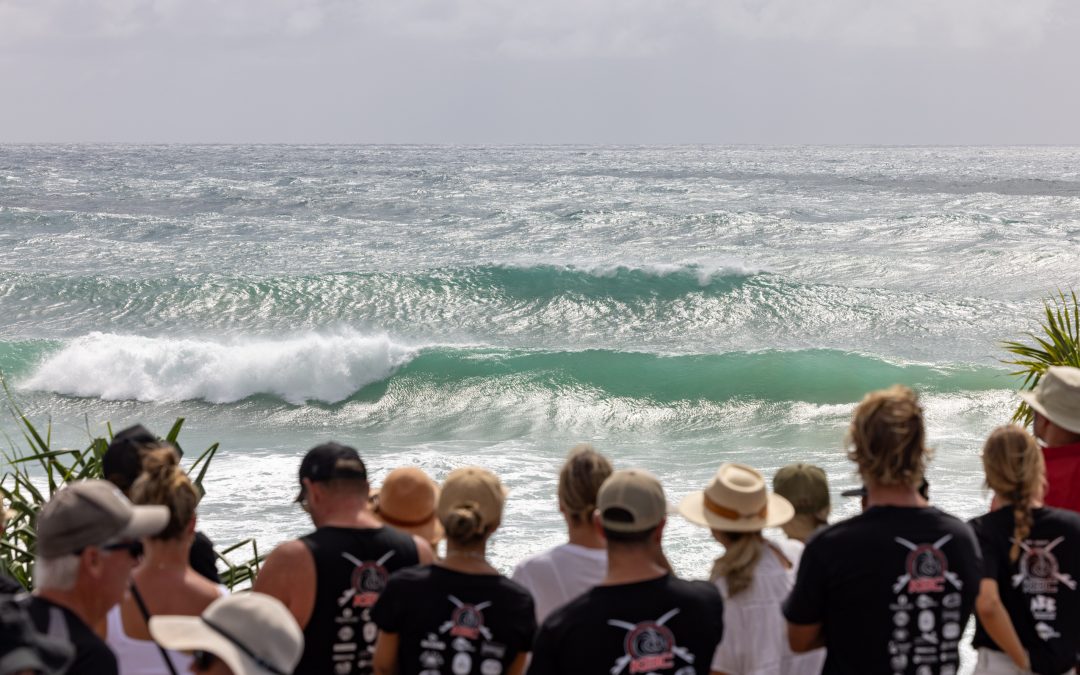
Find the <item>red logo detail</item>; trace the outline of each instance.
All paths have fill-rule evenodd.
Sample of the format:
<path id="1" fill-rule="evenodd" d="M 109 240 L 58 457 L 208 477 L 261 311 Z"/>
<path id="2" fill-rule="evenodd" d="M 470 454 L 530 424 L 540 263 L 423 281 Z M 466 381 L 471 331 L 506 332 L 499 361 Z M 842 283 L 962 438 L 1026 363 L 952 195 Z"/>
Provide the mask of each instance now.
<path id="1" fill-rule="evenodd" d="M 473 605 L 465 604 L 455 609 L 452 614 L 451 619 L 453 626 L 450 631 L 450 635 L 464 637 L 471 640 L 476 640 L 479 636 L 484 625 L 483 613 Z"/>
<path id="2" fill-rule="evenodd" d="M 940 550 L 929 544 L 923 544 L 910 551 L 906 560 L 906 568 L 910 578 L 908 589 L 908 593 L 924 593 L 945 591 L 945 574 L 948 569 L 947 560 Z"/>
<path id="3" fill-rule="evenodd" d="M 378 599 L 381 592 L 385 587 L 389 575 L 386 569 L 377 563 L 366 562 L 361 565 L 356 566 L 352 574 L 351 582 L 355 592 L 352 606 L 366 608 L 373 606 Z"/>

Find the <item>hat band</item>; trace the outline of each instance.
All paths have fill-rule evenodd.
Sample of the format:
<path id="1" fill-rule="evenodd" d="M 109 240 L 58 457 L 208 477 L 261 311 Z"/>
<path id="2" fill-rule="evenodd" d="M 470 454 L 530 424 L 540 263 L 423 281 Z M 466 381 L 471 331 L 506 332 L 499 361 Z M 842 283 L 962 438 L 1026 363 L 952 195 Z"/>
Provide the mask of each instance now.
<path id="1" fill-rule="evenodd" d="M 391 516 L 382 510 L 377 509 L 375 511 L 379 518 L 389 525 L 397 527 L 415 527 L 426 524 L 435 519 L 436 515 L 434 509 L 426 516 L 420 519 L 408 519 L 398 518 Z"/>
<path id="2" fill-rule="evenodd" d="M 703 493 L 705 507 L 711 512 L 724 518 L 731 520 L 739 520 L 759 518 L 766 516 L 768 506 L 767 502 L 759 511 L 748 514 L 743 514 L 733 509 L 728 508 L 714 502 L 708 495 Z"/>
<path id="3" fill-rule="evenodd" d="M 259 666 L 275 675 L 288 675 L 280 669 L 257 655 L 248 647 L 230 633 L 218 625 L 204 617 L 200 617 L 201 621 L 211 629 L 223 637 L 237 648 L 245 655 L 250 658 Z"/>

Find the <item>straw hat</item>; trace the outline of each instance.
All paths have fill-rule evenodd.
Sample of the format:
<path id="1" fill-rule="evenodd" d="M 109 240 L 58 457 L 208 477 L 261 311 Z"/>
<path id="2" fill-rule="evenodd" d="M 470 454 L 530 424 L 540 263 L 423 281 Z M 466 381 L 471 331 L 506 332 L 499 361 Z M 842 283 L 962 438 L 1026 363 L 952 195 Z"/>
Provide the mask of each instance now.
<path id="1" fill-rule="evenodd" d="M 719 468 L 706 489 L 688 494 L 679 505 L 679 512 L 692 523 L 716 530 L 732 532 L 749 532 L 782 525 L 794 516 L 794 508 L 788 500 L 778 495 L 768 493 L 764 477 L 756 470 L 748 466 L 735 463 L 724 463 Z"/>
<path id="2" fill-rule="evenodd" d="M 1033 391 L 1022 391 L 1018 394 L 1030 407 L 1057 426 L 1073 433 L 1080 433 L 1080 369 L 1068 366 L 1050 366 Z"/>
<path id="3" fill-rule="evenodd" d="M 384 523 L 403 531 L 417 535 L 434 545 L 444 537 L 444 530 L 437 517 L 436 507 L 438 503 L 439 493 L 438 485 L 422 470 L 416 467 L 403 467 L 392 470 L 385 478 L 380 488 L 371 491 L 372 512 Z"/>

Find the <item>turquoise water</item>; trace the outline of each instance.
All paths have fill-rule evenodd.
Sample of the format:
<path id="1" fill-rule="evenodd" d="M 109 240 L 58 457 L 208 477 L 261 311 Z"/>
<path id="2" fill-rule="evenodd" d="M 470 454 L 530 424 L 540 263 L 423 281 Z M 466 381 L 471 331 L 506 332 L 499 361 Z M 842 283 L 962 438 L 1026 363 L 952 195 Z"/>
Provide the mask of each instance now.
<path id="1" fill-rule="evenodd" d="M 856 482 L 842 448 L 851 407 L 867 390 L 902 381 L 922 392 L 936 456 L 930 476 L 934 501 L 966 518 L 986 509 L 976 451 L 990 429 L 1007 420 L 1017 402 L 999 344 L 1037 326 L 1043 296 L 1077 284 L 1080 250 L 1080 148 L 949 148 L 182 146 L 0 146 L 0 366 L 21 404 L 36 419 L 50 418 L 60 443 L 82 444 L 87 433 L 141 421 L 160 431 L 183 415 L 185 448 L 223 442 L 201 511 L 202 527 L 223 543 L 255 535 L 265 547 L 306 530 L 308 522 L 291 501 L 298 459 L 307 448 L 331 437 L 358 446 L 378 477 L 399 463 L 418 462 L 438 477 L 465 463 L 483 463 L 500 473 L 512 490 L 504 528 L 493 549 L 501 568 L 563 536 L 553 491 L 558 464 L 569 445 L 590 440 L 622 466 L 643 465 L 662 476 L 672 501 L 703 485 L 721 460 L 745 461 L 769 473 L 792 460 L 818 462 L 830 473 L 839 517 L 857 509 L 836 495 Z M 717 548 L 710 538 L 674 517 L 666 543 L 680 573 L 703 577 Z"/>

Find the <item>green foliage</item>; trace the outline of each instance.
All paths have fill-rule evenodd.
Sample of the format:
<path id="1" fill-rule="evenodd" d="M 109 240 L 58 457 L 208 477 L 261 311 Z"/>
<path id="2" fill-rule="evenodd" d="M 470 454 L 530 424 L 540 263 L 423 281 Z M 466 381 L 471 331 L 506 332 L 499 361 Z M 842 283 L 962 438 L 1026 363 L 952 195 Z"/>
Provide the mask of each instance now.
<path id="1" fill-rule="evenodd" d="M 87 423 L 87 431 L 90 441 L 85 450 L 53 448 L 51 421 L 41 430 L 21 411 L 4 382 L 0 379 L 7 397 L 8 407 L 22 436 L 21 452 L 9 438 L 10 451 L 0 449 L 5 461 L 4 473 L 0 478 L 0 492 L 9 508 L 15 512 L 6 525 L 4 536 L 0 541 L 0 568 L 28 589 L 33 589 L 33 562 L 36 545 L 36 516 L 42 505 L 67 482 L 82 479 L 103 478 L 102 457 L 112 436 L 112 428 L 108 427 L 109 440 L 93 436 Z M 252 582 L 263 559 L 254 539 L 246 539 L 217 552 L 218 559 L 226 566 L 221 575 L 222 583 L 231 588 L 247 585 Z M 200 493 L 204 492 L 202 483 L 219 446 L 216 442 L 200 454 L 186 469 Z M 185 418 L 178 418 L 164 439 L 175 444 Z M 246 562 L 234 563 L 226 556 L 244 551 L 249 546 L 252 555 Z"/>
<path id="2" fill-rule="evenodd" d="M 1003 343 L 1004 349 L 1016 357 L 1002 361 L 1019 368 L 1011 374 L 1024 377 L 1021 389 L 1034 389 L 1049 366 L 1060 365 L 1080 367 L 1080 303 L 1074 290 L 1068 296 L 1060 290 L 1056 296 L 1051 296 L 1044 304 L 1045 319 L 1040 322 L 1041 334 L 1027 333 L 1034 344 L 1011 341 Z M 1033 420 L 1032 411 L 1026 403 L 1021 403 L 1013 415 L 1013 421 L 1029 426 Z"/>

